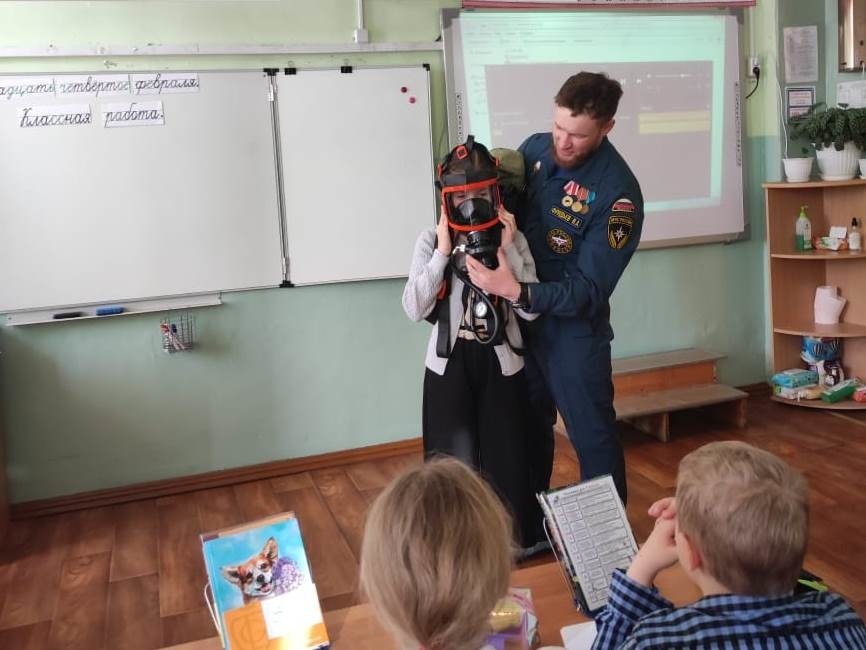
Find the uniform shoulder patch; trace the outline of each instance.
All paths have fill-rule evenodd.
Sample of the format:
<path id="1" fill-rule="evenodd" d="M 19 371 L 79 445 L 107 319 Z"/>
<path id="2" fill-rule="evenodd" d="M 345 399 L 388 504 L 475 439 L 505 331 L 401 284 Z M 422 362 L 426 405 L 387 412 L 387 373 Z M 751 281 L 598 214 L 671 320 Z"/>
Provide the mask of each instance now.
<path id="1" fill-rule="evenodd" d="M 634 203 L 629 199 L 625 198 L 621 198 L 614 202 L 612 209 L 613 212 L 623 212 L 634 213 L 636 209 Z"/>
<path id="2" fill-rule="evenodd" d="M 634 204 L 630 199 L 624 197 L 615 201 L 612 207 L 608 220 L 608 240 L 609 244 L 612 249 L 621 249 L 625 247 L 629 240 L 634 227 L 634 215 L 636 208 Z"/>

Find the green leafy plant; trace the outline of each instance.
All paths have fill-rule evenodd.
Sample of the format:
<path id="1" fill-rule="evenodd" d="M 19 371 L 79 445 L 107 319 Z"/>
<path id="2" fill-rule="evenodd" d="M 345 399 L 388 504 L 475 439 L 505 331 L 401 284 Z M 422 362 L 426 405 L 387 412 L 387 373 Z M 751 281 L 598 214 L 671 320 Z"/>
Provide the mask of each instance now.
<path id="1" fill-rule="evenodd" d="M 843 150 L 846 142 L 852 142 L 862 150 L 866 150 L 866 108 L 851 108 L 846 104 L 840 104 L 836 107 L 822 108 L 825 104 L 819 103 L 812 106 L 807 113 L 789 121 L 790 133 L 790 140 L 805 140 L 818 150 L 832 146 L 838 151 Z M 808 155 L 809 149 L 803 148 L 803 153 Z"/>

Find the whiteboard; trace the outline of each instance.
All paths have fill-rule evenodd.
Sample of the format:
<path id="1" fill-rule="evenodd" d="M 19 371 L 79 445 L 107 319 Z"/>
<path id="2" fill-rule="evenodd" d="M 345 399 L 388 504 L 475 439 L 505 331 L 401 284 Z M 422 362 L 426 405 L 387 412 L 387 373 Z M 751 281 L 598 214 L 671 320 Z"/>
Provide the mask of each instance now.
<path id="1" fill-rule="evenodd" d="M 287 227 L 289 280 L 295 285 L 406 276 L 413 245 L 420 231 L 434 224 L 435 215 L 428 70 L 421 66 L 410 67 L 355 69 L 348 73 L 337 70 L 304 70 L 278 76 L 277 90 L 285 213 Z"/>
<path id="2" fill-rule="evenodd" d="M 42 75 L 55 80 L 55 92 L 29 95 L 6 94 L 0 98 L 0 143 L 0 312 L 112 302 L 278 285 L 282 279 L 282 252 L 269 77 L 261 71 L 197 73 L 198 89 L 175 91 L 167 87 L 155 94 L 136 96 L 133 84 L 127 93 L 79 96 L 62 95 L 58 90 L 66 75 Z M 140 124 L 107 129 L 104 111 L 131 101 L 162 108 L 164 124 Z M 93 117 L 89 124 L 22 127 L 22 109 L 57 111 L 88 105 Z M 10 88 L 8 76 L 0 82 Z"/>

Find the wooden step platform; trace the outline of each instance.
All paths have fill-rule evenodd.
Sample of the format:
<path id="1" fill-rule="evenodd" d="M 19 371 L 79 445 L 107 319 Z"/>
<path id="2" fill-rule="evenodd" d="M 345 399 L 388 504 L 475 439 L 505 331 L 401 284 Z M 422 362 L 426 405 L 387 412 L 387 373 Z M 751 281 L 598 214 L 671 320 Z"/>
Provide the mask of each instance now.
<path id="1" fill-rule="evenodd" d="M 613 377 L 615 389 L 615 409 L 619 420 L 626 421 L 665 442 L 670 439 L 669 418 L 671 412 L 694 408 L 712 407 L 712 416 L 722 416 L 739 428 L 746 425 L 746 404 L 747 392 L 716 382 L 716 362 L 724 356 L 694 348 L 659 353 L 635 356 L 613 360 Z"/>

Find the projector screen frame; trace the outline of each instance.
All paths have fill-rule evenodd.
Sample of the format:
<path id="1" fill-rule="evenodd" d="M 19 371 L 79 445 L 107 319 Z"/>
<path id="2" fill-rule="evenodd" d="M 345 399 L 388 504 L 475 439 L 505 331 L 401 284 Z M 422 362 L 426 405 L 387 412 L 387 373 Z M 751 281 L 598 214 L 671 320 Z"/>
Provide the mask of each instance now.
<path id="1" fill-rule="evenodd" d="M 743 221 L 742 230 L 727 232 L 662 239 L 648 241 L 642 240 L 638 248 L 644 250 L 717 243 L 729 244 L 751 239 L 751 221 L 746 207 L 745 186 L 745 172 L 748 161 L 743 146 L 742 130 L 743 102 L 741 93 L 742 85 L 742 74 L 740 68 L 740 29 L 743 23 L 743 11 L 739 9 L 648 11 L 626 11 L 624 7 L 618 7 L 615 12 L 633 15 L 657 16 L 661 13 L 668 15 L 693 15 L 732 16 L 736 22 L 733 47 L 725 50 L 726 69 L 733 65 L 733 71 L 726 76 L 726 83 L 733 78 L 733 88 L 725 98 L 725 111 L 733 111 L 735 146 Z M 463 15 L 471 13 L 507 13 L 520 11 L 537 14 L 542 13 L 592 13 L 601 9 L 583 7 L 579 9 L 505 9 L 443 8 L 440 15 L 445 79 L 447 126 L 449 149 L 463 141 L 465 102 L 463 95 L 464 88 L 458 82 L 455 73 L 463 68 L 463 52 L 461 46 L 455 47 L 454 23 Z M 557 89 L 552 88 L 550 92 L 552 98 Z M 498 147 L 496 143 L 486 143 Z"/>

